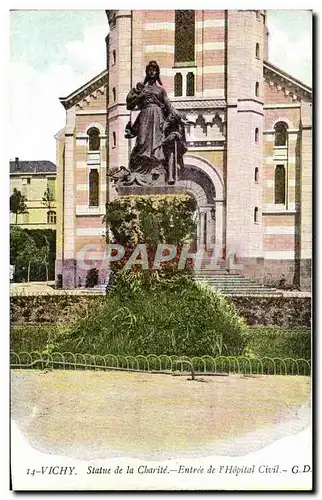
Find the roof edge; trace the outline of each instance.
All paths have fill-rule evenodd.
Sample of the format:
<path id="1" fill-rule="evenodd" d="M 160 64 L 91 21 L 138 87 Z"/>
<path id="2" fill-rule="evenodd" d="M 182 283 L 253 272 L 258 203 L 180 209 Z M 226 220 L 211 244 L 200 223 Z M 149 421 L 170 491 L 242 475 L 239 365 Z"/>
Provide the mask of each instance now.
<path id="1" fill-rule="evenodd" d="M 89 87 L 94 84 L 101 79 L 108 75 L 108 69 L 105 69 L 100 73 L 80 87 L 65 97 L 59 97 L 59 100 L 65 108 L 67 107 L 68 103 L 80 93 L 83 92 Z"/>
<path id="2" fill-rule="evenodd" d="M 295 85 L 300 87 L 305 91 L 309 93 L 312 93 L 312 88 L 305 84 L 301 81 L 295 78 L 279 68 L 268 61 L 264 61 L 263 64 L 266 68 L 272 71 L 278 75 L 288 80 Z"/>

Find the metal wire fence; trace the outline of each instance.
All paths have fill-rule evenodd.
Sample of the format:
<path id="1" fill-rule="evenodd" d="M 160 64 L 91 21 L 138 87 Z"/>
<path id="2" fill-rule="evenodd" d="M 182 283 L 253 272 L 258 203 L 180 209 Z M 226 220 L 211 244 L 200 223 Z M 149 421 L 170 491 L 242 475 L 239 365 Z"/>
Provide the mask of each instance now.
<path id="1" fill-rule="evenodd" d="M 287 358 L 282 359 L 277 357 L 273 358 L 267 357 L 262 358 L 238 356 L 223 356 L 213 357 L 209 355 L 192 357 L 181 356 L 155 355 L 155 354 L 131 356 L 109 354 L 105 355 L 100 355 L 64 352 L 54 352 L 50 354 L 37 351 L 28 352 L 24 351 L 17 353 L 11 351 L 10 362 L 12 369 L 43 369 L 102 370 L 112 370 L 161 373 L 179 373 L 190 372 L 193 378 L 196 374 L 205 375 L 228 374 L 253 375 L 298 375 L 311 376 L 311 360 Z"/>

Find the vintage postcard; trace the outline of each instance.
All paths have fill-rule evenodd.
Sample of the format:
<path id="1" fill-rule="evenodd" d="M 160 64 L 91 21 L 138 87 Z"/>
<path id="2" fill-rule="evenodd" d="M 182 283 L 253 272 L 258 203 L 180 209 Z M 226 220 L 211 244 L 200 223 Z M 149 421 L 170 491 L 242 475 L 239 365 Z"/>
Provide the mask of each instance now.
<path id="1" fill-rule="evenodd" d="M 308 10 L 11 10 L 10 15 L 10 318 L 11 486 L 14 491 L 44 490 L 311 491 L 313 485 L 311 382 L 312 134 L 312 11 Z"/>

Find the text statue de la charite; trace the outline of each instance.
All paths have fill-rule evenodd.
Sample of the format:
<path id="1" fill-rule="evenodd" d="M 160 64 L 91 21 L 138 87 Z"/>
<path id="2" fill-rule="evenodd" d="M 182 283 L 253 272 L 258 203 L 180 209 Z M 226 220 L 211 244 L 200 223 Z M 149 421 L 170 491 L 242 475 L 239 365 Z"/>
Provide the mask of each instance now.
<path id="1" fill-rule="evenodd" d="M 143 83 L 139 82 L 128 94 L 126 99 L 127 109 L 131 111 L 139 110 L 139 113 L 133 124 L 130 120 L 125 129 L 125 137 L 129 139 L 137 139 L 130 155 L 128 168 L 122 167 L 112 176 L 118 185 L 128 186 L 133 185 L 147 186 L 164 182 L 168 184 L 175 184 L 179 170 L 183 168 L 183 155 L 187 151 L 184 124 L 183 119 L 173 106 L 169 99 L 160 79 L 160 68 L 156 61 L 150 61 L 146 67 L 146 75 Z"/>

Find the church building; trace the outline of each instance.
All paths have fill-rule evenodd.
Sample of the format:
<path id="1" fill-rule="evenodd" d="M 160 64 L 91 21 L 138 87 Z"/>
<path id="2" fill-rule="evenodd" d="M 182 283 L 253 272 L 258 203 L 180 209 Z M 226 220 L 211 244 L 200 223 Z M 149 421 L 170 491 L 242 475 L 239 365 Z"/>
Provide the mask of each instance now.
<path id="1" fill-rule="evenodd" d="M 173 105 L 185 119 L 188 150 L 184 156 L 184 170 L 176 185 L 196 198 L 198 206 L 198 245 L 211 254 L 216 247 L 227 268 L 232 261 L 239 264 L 241 274 L 274 287 L 284 276 L 287 283 L 309 291 L 311 284 L 312 213 L 312 92 L 310 88 L 268 61 L 269 37 L 265 10 L 128 10 L 108 10 L 106 14 L 110 32 L 106 38 L 107 67 L 82 87 L 60 100 L 66 111 L 66 124 L 57 134 L 57 238 L 56 279 L 62 279 L 64 289 L 84 284 L 87 270 L 82 263 L 103 258 L 105 245 L 103 220 L 106 203 L 119 195 L 107 172 L 122 166 L 127 167 L 134 140 L 125 138 L 124 130 L 135 111 L 127 111 L 126 100 L 128 91 L 144 80 L 146 64 L 153 59 L 159 64 L 162 83 Z M 108 270 L 101 265 L 100 280 L 104 282 Z"/>

